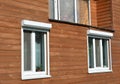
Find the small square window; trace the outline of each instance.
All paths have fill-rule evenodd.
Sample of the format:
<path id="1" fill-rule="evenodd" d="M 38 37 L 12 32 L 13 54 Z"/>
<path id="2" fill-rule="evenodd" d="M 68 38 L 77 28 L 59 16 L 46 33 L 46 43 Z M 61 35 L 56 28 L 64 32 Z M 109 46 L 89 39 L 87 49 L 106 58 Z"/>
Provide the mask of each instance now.
<path id="1" fill-rule="evenodd" d="M 47 30 L 51 28 L 50 24 L 37 22 L 32 21 L 28 21 L 24 20 L 23 23 L 22 28 L 23 26 L 22 31 L 22 79 L 24 80 L 28 79 L 45 78 L 50 77 L 49 64 L 49 30 Z M 48 27 L 50 28 L 45 28 Z"/>
<path id="2" fill-rule="evenodd" d="M 88 56 L 89 60 L 88 58 L 88 63 L 89 73 L 95 73 L 104 72 L 108 72 L 112 71 L 111 55 L 111 33 L 101 32 L 99 31 L 94 31 L 94 29 L 91 33 L 91 29 L 88 36 L 88 52 L 89 52 Z M 96 34 L 94 33 L 96 32 Z"/>

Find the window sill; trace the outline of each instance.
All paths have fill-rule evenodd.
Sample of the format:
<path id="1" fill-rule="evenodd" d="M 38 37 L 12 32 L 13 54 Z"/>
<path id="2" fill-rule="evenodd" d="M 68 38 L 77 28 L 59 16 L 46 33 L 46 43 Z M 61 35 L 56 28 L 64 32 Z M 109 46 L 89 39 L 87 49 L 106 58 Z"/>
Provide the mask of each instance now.
<path id="1" fill-rule="evenodd" d="M 73 25 L 86 27 L 88 28 L 92 28 L 102 30 L 111 32 L 115 32 L 115 30 L 111 29 L 113 28 L 107 29 L 108 28 L 94 26 L 87 24 L 83 24 L 71 22 L 64 21 L 52 19 L 50 19 L 48 20 L 52 22 L 56 22 L 63 23 Z"/>
<path id="2" fill-rule="evenodd" d="M 24 75 L 26 76 L 22 76 L 22 80 L 26 80 L 35 79 L 48 78 L 52 77 L 50 76 L 52 75 Z"/>
<path id="3" fill-rule="evenodd" d="M 106 69 L 90 69 L 89 68 L 88 73 L 103 73 L 112 72 L 112 70 Z"/>

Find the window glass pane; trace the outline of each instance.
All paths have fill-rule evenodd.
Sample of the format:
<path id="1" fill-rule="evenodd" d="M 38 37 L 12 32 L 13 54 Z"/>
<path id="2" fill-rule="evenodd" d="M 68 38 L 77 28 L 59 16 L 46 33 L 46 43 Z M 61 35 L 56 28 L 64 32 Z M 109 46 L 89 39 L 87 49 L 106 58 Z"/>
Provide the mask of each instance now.
<path id="1" fill-rule="evenodd" d="M 50 3 L 49 7 L 50 5 L 50 12 L 49 10 L 50 14 L 50 19 L 54 19 L 54 0 L 49 0 L 49 5 Z"/>
<path id="2" fill-rule="evenodd" d="M 44 33 L 36 32 L 35 35 L 35 39 L 37 40 L 35 40 L 36 54 L 36 71 L 44 71 L 45 69 L 45 64 L 44 51 Z"/>
<path id="3" fill-rule="evenodd" d="M 107 41 L 109 40 L 104 39 L 102 40 L 103 50 L 103 67 L 108 67 L 108 54 L 107 45 Z"/>
<path id="4" fill-rule="evenodd" d="M 60 4 L 60 20 L 72 22 L 76 22 L 75 21 L 74 17 L 75 19 L 75 14 L 74 16 L 75 12 L 74 8 L 75 10 L 74 5 L 74 0 L 59 0 Z"/>
<path id="5" fill-rule="evenodd" d="M 94 62 L 93 49 L 93 38 L 89 37 L 89 42 L 88 40 L 89 44 L 89 68 L 94 68 Z"/>
<path id="6" fill-rule="evenodd" d="M 24 71 L 30 71 L 31 69 L 31 32 L 27 31 L 24 31 Z"/>
<path id="7" fill-rule="evenodd" d="M 101 66 L 101 62 L 100 51 L 100 39 L 95 39 L 95 43 L 96 55 L 96 67 L 100 67 Z"/>
<path id="8" fill-rule="evenodd" d="M 88 9 L 89 11 L 88 6 L 89 8 L 88 4 L 88 0 L 79 0 L 79 14 L 80 12 L 79 16 L 79 20 L 81 24 L 88 24 Z"/>

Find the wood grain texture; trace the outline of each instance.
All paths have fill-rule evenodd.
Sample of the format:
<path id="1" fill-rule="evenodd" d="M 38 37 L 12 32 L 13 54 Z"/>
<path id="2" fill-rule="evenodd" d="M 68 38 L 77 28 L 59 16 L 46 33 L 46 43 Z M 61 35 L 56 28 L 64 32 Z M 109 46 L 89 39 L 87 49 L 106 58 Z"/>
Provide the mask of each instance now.
<path id="1" fill-rule="evenodd" d="M 112 19 L 112 7 L 111 0 L 91 0 L 91 24 L 95 26 L 107 28 L 105 29 L 112 29 L 112 24 L 113 26 Z"/>
<path id="2" fill-rule="evenodd" d="M 91 6 L 91 11 L 90 9 L 91 13 L 91 25 L 95 26 L 99 25 L 97 23 L 97 1 L 93 0 L 91 0 L 91 4 L 90 2 Z"/>
<path id="3" fill-rule="evenodd" d="M 112 28 L 112 11 L 111 0 L 98 0 L 97 3 L 97 22 L 99 27 Z"/>
<path id="4" fill-rule="evenodd" d="M 0 0 L 0 84 L 120 84 L 120 31 L 120 0 L 109 0 L 91 0 L 91 10 L 92 24 L 93 26 L 97 26 L 109 28 L 113 28 L 115 31 L 114 36 L 112 39 L 112 56 L 113 68 L 113 72 L 109 73 L 92 74 L 88 74 L 88 70 L 87 41 L 87 30 L 89 29 L 81 26 L 62 23 L 54 22 L 50 22 L 48 17 L 49 13 L 48 4 L 49 4 L 48 0 Z M 50 66 L 51 78 L 22 81 L 21 78 L 21 20 L 26 19 L 30 20 L 43 22 L 50 23 L 54 26 L 52 28 L 50 31 Z M 112 13 L 111 15 L 111 10 L 112 8 Z"/>

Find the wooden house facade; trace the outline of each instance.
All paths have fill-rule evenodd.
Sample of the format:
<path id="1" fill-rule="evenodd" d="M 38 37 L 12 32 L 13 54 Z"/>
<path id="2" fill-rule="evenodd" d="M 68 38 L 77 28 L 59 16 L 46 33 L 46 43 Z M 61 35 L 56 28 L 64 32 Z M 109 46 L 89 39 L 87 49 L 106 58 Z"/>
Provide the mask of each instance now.
<path id="1" fill-rule="evenodd" d="M 120 84 L 120 24 L 120 0 L 0 0 L 0 84 Z M 37 63 L 42 65 L 42 70 L 38 71 L 37 68 Z M 71 14 L 68 18 L 69 12 Z M 72 5 L 74 8 L 72 11 Z M 40 39 L 42 40 L 35 40 Z"/>

